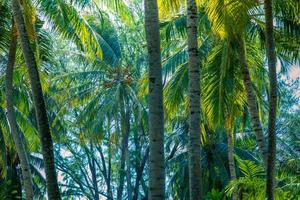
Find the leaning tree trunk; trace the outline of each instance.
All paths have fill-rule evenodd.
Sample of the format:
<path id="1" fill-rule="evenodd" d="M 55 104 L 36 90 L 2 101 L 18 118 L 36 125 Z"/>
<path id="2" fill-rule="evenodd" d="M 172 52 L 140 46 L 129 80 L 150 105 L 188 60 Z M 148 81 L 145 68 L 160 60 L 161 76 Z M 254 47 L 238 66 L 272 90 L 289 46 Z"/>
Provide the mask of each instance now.
<path id="1" fill-rule="evenodd" d="M 227 129 L 227 136 L 228 154 L 228 161 L 230 176 L 231 181 L 235 180 L 236 178 L 236 173 L 234 157 L 234 144 L 233 133 L 231 129 Z M 237 193 L 234 192 L 232 195 L 232 200 L 237 200 Z"/>
<path id="2" fill-rule="evenodd" d="M 6 72 L 6 95 L 7 111 L 8 119 L 10 126 L 11 133 L 15 144 L 16 150 L 20 160 L 22 174 L 22 178 L 25 192 L 27 200 L 32 200 L 34 196 L 34 192 L 32 179 L 29 160 L 27 154 L 26 149 L 22 140 L 19 132 L 15 114 L 14 112 L 13 99 L 13 73 L 15 62 L 16 53 L 17 45 L 17 31 L 15 25 L 13 21 L 12 30 L 11 42 L 8 56 L 8 60 Z"/>
<path id="3" fill-rule="evenodd" d="M 160 200 L 165 199 L 165 170 L 164 147 L 164 123 L 163 100 L 162 83 L 161 60 L 160 40 L 159 25 L 157 0 L 146 0 L 144 4 L 145 4 L 145 29 L 147 45 L 149 60 L 149 135 L 150 139 L 149 146 L 150 151 L 149 156 L 149 200 Z"/>
<path id="4" fill-rule="evenodd" d="M 261 154 L 263 159 L 265 168 L 266 168 L 267 160 L 267 153 L 265 141 L 261 123 L 259 116 L 258 108 L 257 104 L 257 100 L 255 96 L 254 90 L 251 79 L 246 57 L 246 51 L 245 42 L 244 40 L 241 36 L 239 39 L 239 57 L 242 69 L 244 86 L 247 94 L 247 99 L 250 115 L 253 130 L 254 130 L 256 136 L 256 140 Z"/>
<path id="5" fill-rule="evenodd" d="M 276 63 L 276 59 L 275 44 L 273 32 L 273 19 L 272 4 L 272 0 L 265 0 L 264 5 L 266 24 L 266 29 L 265 33 L 266 41 L 266 46 L 268 63 L 270 86 L 269 92 L 270 90 L 269 99 L 269 107 L 268 130 L 268 153 L 267 168 L 266 191 L 266 195 L 268 200 L 273 200 L 274 198 L 275 167 L 276 153 L 276 122 L 277 100 L 277 84 Z"/>
<path id="6" fill-rule="evenodd" d="M 201 169 L 200 162 L 200 154 L 201 150 L 200 143 L 200 83 L 200 67 L 198 47 L 197 36 L 197 25 L 198 21 L 197 12 L 197 8 L 195 0 L 187 0 L 187 24 L 188 44 L 189 66 L 189 130 L 189 144 L 188 148 L 189 162 L 189 182 L 190 200 L 198 200 L 202 199 Z"/>
<path id="7" fill-rule="evenodd" d="M 53 147 L 53 143 L 48 120 L 47 113 L 43 96 L 39 75 L 34 53 L 31 47 L 27 31 L 25 25 L 20 3 L 19 0 L 12 0 L 12 5 L 13 13 L 19 34 L 20 36 L 23 53 L 28 70 L 31 84 L 32 92 L 35 108 L 38 128 L 40 135 L 42 150 L 43 157 L 45 166 L 45 171 L 46 177 L 48 200 L 54 200 L 61 199 L 59 190 L 55 168 L 54 160 Z"/>

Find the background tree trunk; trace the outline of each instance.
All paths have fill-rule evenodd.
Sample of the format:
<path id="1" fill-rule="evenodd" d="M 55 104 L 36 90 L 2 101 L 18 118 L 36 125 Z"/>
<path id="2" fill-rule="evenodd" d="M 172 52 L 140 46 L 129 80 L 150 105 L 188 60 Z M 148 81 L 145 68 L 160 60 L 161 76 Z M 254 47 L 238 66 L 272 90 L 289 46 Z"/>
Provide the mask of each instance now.
<path id="1" fill-rule="evenodd" d="M 142 178 L 144 169 L 149 156 L 149 147 L 148 147 L 145 152 L 145 154 L 140 164 L 140 166 L 138 166 L 137 171 L 136 179 L 135 183 L 134 190 L 133 200 L 138 200 L 139 194 L 139 190 L 140 182 Z"/>
<path id="2" fill-rule="evenodd" d="M 267 170 L 266 191 L 266 195 L 268 200 L 274 200 L 275 174 L 276 150 L 276 122 L 277 100 L 277 84 L 276 63 L 276 59 L 275 44 L 273 32 L 273 17 L 272 4 L 272 0 L 265 0 L 264 5 L 266 24 L 266 29 L 265 33 L 266 41 L 266 46 L 268 63 L 270 86 L 269 92 L 270 90 L 269 99 L 269 107 L 268 130 L 268 155 Z"/>
<path id="3" fill-rule="evenodd" d="M 47 186 L 47 192 L 49 200 L 54 200 L 61 199 L 58 185 L 54 162 L 53 143 L 48 120 L 47 113 L 43 96 L 39 75 L 34 53 L 30 45 L 28 34 L 26 29 L 22 12 L 19 0 L 12 0 L 13 13 L 21 41 L 21 44 L 26 64 L 28 69 L 31 85 L 33 98 L 35 107 L 38 129 L 40 134 L 42 150 L 43 158 L 45 165 L 45 170 Z"/>
<path id="4" fill-rule="evenodd" d="M 150 139 L 149 146 L 150 151 L 149 156 L 149 200 L 158 200 L 165 199 L 165 169 L 164 146 L 164 123 L 163 100 L 162 82 L 161 61 L 160 38 L 159 25 L 157 0 L 146 0 L 144 12 L 145 12 L 145 29 L 147 45 L 149 60 L 149 135 Z"/>
<path id="5" fill-rule="evenodd" d="M 127 174 L 125 168 L 126 163 L 128 164 L 130 163 L 126 162 L 127 158 L 128 154 L 128 143 L 130 127 L 130 118 L 129 120 L 130 115 L 128 110 L 126 111 L 124 102 L 125 98 L 124 97 L 124 93 L 121 95 L 123 96 L 121 100 L 120 106 L 121 112 L 121 126 L 122 138 L 121 157 L 121 163 L 119 173 L 119 185 L 117 191 L 117 199 L 120 200 L 122 199 L 122 197 L 124 186 L 125 178 Z"/>
<path id="6" fill-rule="evenodd" d="M 13 21 L 12 27 L 12 31 L 11 42 L 9 51 L 7 67 L 6 72 L 6 92 L 7 114 L 11 132 L 20 161 L 22 174 L 22 178 L 24 186 L 25 193 L 28 200 L 32 200 L 34 196 L 34 192 L 29 160 L 27 154 L 25 146 L 21 139 L 14 111 L 13 100 L 13 73 L 15 62 L 16 53 L 17 47 L 17 31 L 15 25 Z"/>
<path id="7" fill-rule="evenodd" d="M 130 162 L 129 151 L 127 147 L 126 160 L 126 172 L 127 188 L 127 198 L 128 200 L 132 200 L 133 192 L 131 181 L 131 175 L 130 166 Z"/>
<path id="8" fill-rule="evenodd" d="M 97 176 L 97 172 L 95 158 L 92 154 L 90 157 L 90 152 L 94 153 L 95 152 L 94 149 L 92 142 L 90 142 L 90 151 L 86 146 L 86 154 L 88 159 L 88 163 L 91 174 L 92 180 L 92 185 L 94 189 L 94 200 L 99 200 L 100 198 L 100 194 L 98 185 Z"/>
<path id="9" fill-rule="evenodd" d="M 234 157 L 234 142 L 233 133 L 231 129 L 229 129 L 225 132 L 227 132 L 227 137 L 228 153 L 228 162 L 230 174 L 230 177 L 231 181 L 235 180 L 236 178 L 236 173 Z M 232 195 L 232 200 L 237 200 L 237 195 L 238 194 L 234 193 Z"/>
<path id="10" fill-rule="evenodd" d="M 265 140 L 259 116 L 256 97 L 255 96 L 254 90 L 251 79 L 248 67 L 246 56 L 246 51 L 245 42 L 244 40 L 241 36 L 239 39 L 239 57 L 242 69 L 244 86 L 247 94 L 247 101 L 249 109 L 252 127 L 255 133 L 258 146 L 263 159 L 265 168 L 266 168 L 267 160 L 267 152 L 265 144 Z"/>
<path id="11" fill-rule="evenodd" d="M 107 188 L 108 200 L 113 200 L 113 196 L 111 188 L 111 181 L 112 167 L 111 163 L 112 159 L 112 153 L 111 140 L 110 142 L 111 138 L 111 134 L 110 129 L 111 125 L 110 118 L 108 118 L 108 136 L 109 140 L 108 145 L 108 164 L 107 181 Z"/>
<path id="12" fill-rule="evenodd" d="M 188 44 L 189 66 L 189 113 L 190 111 L 189 120 L 189 144 L 188 148 L 189 154 L 189 182 L 190 200 L 198 200 L 202 199 L 201 171 L 200 160 L 201 145 L 200 138 L 200 80 L 200 67 L 198 47 L 197 36 L 197 25 L 198 21 L 197 12 L 197 8 L 195 0 L 187 0 L 187 26 Z"/>

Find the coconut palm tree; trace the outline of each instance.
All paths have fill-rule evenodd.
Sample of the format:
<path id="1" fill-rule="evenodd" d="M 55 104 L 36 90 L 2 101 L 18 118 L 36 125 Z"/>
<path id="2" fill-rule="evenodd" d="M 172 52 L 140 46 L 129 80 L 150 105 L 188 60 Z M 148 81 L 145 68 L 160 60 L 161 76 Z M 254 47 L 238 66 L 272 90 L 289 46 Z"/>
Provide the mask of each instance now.
<path id="1" fill-rule="evenodd" d="M 26 36 L 20 37 L 25 59 L 27 65 L 31 65 L 29 72 L 31 78 L 34 100 L 36 108 L 37 119 L 41 133 L 42 145 L 45 141 L 44 149 L 42 147 L 43 153 L 49 152 L 49 155 L 44 155 L 46 165 L 46 171 L 50 170 L 51 174 L 47 177 L 51 179 L 47 186 L 57 191 L 47 193 L 51 196 L 52 194 L 56 198 L 59 196 L 56 178 L 54 176 L 54 168 L 52 146 L 52 142 L 48 120 L 46 114 L 45 104 L 42 96 L 39 77 L 37 69 L 32 69 L 37 67 L 37 61 L 39 61 L 39 54 L 36 61 L 34 57 L 34 53 L 29 45 L 30 40 L 34 40 L 35 35 L 34 24 L 32 16 L 36 14 L 33 7 L 36 6 L 41 14 L 47 17 L 55 26 L 54 28 L 67 38 L 71 39 L 79 46 L 84 48 L 88 52 L 89 56 L 94 58 L 103 56 L 100 45 L 95 39 L 95 36 L 92 30 L 78 13 L 71 3 L 67 3 L 59 1 L 37 1 L 33 6 L 31 2 L 22 2 L 22 6 L 19 2 L 15 1 L 12 7 L 14 12 L 15 18 L 20 17 L 19 21 L 16 20 L 17 28 L 18 29 L 23 27 L 22 32 L 19 29 L 18 31 Z M 19 13 L 18 7 L 23 6 L 23 13 Z M 64 14 L 62 17 L 62 12 L 55 10 L 56 9 L 64 10 Z M 24 18 L 21 20 L 22 14 Z"/>
<path id="2" fill-rule="evenodd" d="M 14 21 L 12 24 L 11 45 L 9 50 L 7 67 L 6 72 L 6 95 L 7 109 L 7 113 L 11 131 L 13 137 L 20 161 L 21 165 L 23 182 L 26 195 L 26 199 L 33 199 L 34 193 L 30 166 L 26 150 L 19 133 L 16 117 L 14 112 L 13 99 L 13 71 L 15 63 L 16 52 L 17 48 L 17 32 L 16 27 Z"/>
<path id="3" fill-rule="evenodd" d="M 233 38 L 230 37 L 223 40 L 215 40 L 216 44 L 209 54 L 207 62 L 203 70 L 203 83 L 207 83 L 203 87 L 203 104 L 204 112 L 208 122 L 208 125 L 214 129 L 225 129 L 227 134 L 228 158 L 231 180 L 235 180 L 236 178 L 234 155 L 234 134 L 236 121 L 245 117 L 246 99 L 246 93 L 243 86 L 242 72 L 238 58 L 239 53 Z M 251 64 L 251 72 L 257 74 L 265 74 L 262 67 L 263 63 L 263 56 L 258 44 L 253 42 L 253 44 L 247 46 L 250 55 L 247 58 L 247 62 Z M 263 78 L 266 79 L 266 76 L 258 76 Z M 254 79 L 254 82 L 259 82 L 259 80 Z M 235 193 L 233 193 L 233 198 L 236 198 Z"/>
<path id="4" fill-rule="evenodd" d="M 149 147 L 150 151 L 149 156 L 149 199 L 154 200 L 165 199 L 165 173 L 164 150 L 164 120 L 163 103 L 162 80 L 161 61 L 160 38 L 159 28 L 158 11 L 157 0 L 145 0 L 145 29 L 147 45 L 149 60 L 149 134 L 150 140 Z"/>
<path id="5" fill-rule="evenodd" d="M 270 82 L 269 89 L 269 107 L 268 130 L 268 151 L 267 168 L 266 195 L 268 200 L 274 200 L 274 178 L 275 172 L 276 150 L 276 123 L 277 101 L 277 84 L 276 63 L 276 59 L 275 46 L 273 26 L 273 15 L 272 0 L 264 0 L 264 6 L 266 25 L 265 31 L 267 56 L 268 61 L 269 77 Z"/>
<path id="6" fill-rule="evenodd" d="M 29 40 L 28 33 L 25 26 L 25 22 L 23 16 L 20 3 L 18 0 L 13 0 L 12 5 L 13 13 L 16 24 L 17 29 L 21 40 L 21 44 L 30 79 L 35 107 L 37 119 L 38 127 L 40 134 L 42 149 L 45 165 L 45 171 L 47 182 L 48 199 L 53 200 L 60 199 L 60 195 L 55 168 L 54 162 L 53 145 L 47 114 L 46 108 L 40 81 L 36 59 Z"/>
<path id="7" fill-rule="evenodd" d="M 257 98 L 256 98 L 252 79 L 250 75 L 249 68 L 247 61 L 247 54 L 245 40 L 245 29 L 249 23 L 250 15 L 249 10 L 256 7 L 258 5 L 254 2 L 248 2 L 243 4 L 237 0 L 231 3 L 227 3 L 224 1 L 216 2 L 218 1 L 211 0 L 208 7 L 208 15 L 211 20 L 213 24 L 212 28 L 222 37 L 226 37 L 231 34 L 232 34 L 238 42 L 240 64 L 243 71 L 243 76 L 244 86 L 246 90 L 247 96 L 247 101 L 248 105 L 253 129 L 256 135 L 257 142 L 265 165 L 266 167 L 267 159 L 267 151 L 263 132 L 259 114 Z"/>
<path id="8" fill-rule="evenodd" d="M 95 34 L 101 36 L 97 39 L 104 41 L 102 46 L 103 52 L 103 60 L 99 60 L 93 63 L 87 61 L 81 60 L 84 64 L 79 72 L 71 73 L 75 69 L 71 67 L 66 69 L 67 73 L 63 72 L 52 81 L 54 87 L 61 88 L 65 90 L 67 81 L 72 86 L 65 95 L 64 102 L 67 97 L 73 108 L 79 111 L 75 126 L 79 126 L 82 133 L 80 137 L 84 140 L 89 140 L 86 138 L 95 138 L 99 137 L 99 129 L 102 130 L 103 124 L 98 122 L 105 121 L 109 115 L 111 125 L 115 131 L 114 137 L 120 138 L 120 148 L 116 147 L 118 159 L 118 175 L 116 179 L 116 198 L 121 200 L 124 195 L 125 188 L 129 197 L 133 192 L 132 181 L 132 172 L 133 166 L 129 159 L 133 157 L 128 146 L 130 141 L 129 138 L 134 131 L 131 123 L 134 113 L 138 112 L 137 116 L 140 116 L 139 109 L 142 105 L 138 100 L 135 92 L 137 86 L 133 80 L 138 78 L 139 71 L 136 65 L 132 64 L 133 60 L 128 61 L 124 59 L 128 52 L 124 50 L 121 54 L 121 50 L 127 46 L 121 46 L 119 37 L 115 33 L 115 27 L 112 27 L 108 18 L 99 16 L 100 17 L 89 16 L 87 18 L 90 25 L 95 30 Z M 104 176 L 108 189 L 114 183 L 107 171 Z M 143 178 L 143 170 L 147 160 L 146 158 L 142 167 L 138 169 L 139 179 Z M 134 198 L 138 198 L 139 192 L 136 188 L 140 185 L 139 181 L 134 187 Z M 64 109 L 71 112 L 66 104 L 59 112 L 65 113 Z M 110 199 L 113 197 L 111 189 L 107 193 Z M 79 55 L 73 54 L 72 60 L 78 59 Z M 60 93 L 55 95 L 59 99 L 63 95 Z M 101 140 L 99 139 L 95 143 L 96 147 Z M 67 60 L 62 63 L 69 63 Z M 58 163 L 61 169 L 62 164 Z"/>
<path id="9" fill-rule="evenodd" d="M 189 134 L 189 175 L 190 197 L 191 200 L 198 200 L 202 199 L 202 191 L 201 177 L 200 154 L 201 150 L 200 133 L 200 98 L 201 94 L 200 89 L 200 66 L 198 48 L 198 22 L 197 18 L 198 14 L 195 0 L 187 0 L 187 33 L 188 39 L 189 71 Z"/>

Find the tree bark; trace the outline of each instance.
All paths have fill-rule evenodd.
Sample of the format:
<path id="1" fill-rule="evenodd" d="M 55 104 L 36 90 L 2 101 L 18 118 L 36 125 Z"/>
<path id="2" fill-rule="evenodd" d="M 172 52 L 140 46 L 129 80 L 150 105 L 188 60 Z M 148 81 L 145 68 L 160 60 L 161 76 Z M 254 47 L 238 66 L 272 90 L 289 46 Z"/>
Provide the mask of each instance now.
<path id="1" fill-rule="evenodd" d="M 100 195 L 98 184 L 97 177 L 97 172 L 95 159 L 93 155 L 89 156 L 90 152 L 92 152 L 93 153 L 95 152 L 94 149 L 92 142 L 90 142 L 90 151 L 89 151 L 87 147 L 85 147 L 86 149 L 87 158 L 88 158 L 89 167 L 92 179 L 92 183 L 94 190 L 94 200 L 98 200 L 100 199 L 99 195 Z"/>
<path id="2" fill-rule="evenodd" d="M 246 56 L 246 50 L 245 43 L 244 39 L 241 37 L 237 40 L 239 40 L 239 57 L 242 69 L 244 86 L 247 94 L 247 99 L 250 115 L 252 127 L 255 133 L 258 146 L 263 159 L 264 165 L 266 168 L 267 160 L 267 153 L 265 144 L 265 140 L 259 115 L 257 104 L 257 100 L 255 96 L 254 90 L 251 79 L 248 67 Z"/>
<path id="3" fill-rule="evenodd" d="M 140 181 L 141 181 L 143 174 L 144 169 L 149 156 L 149 147 L 148 147 L 145 152 L 145 154 L 141 162 L 139 167 L 137 168 L 137 172 L 134 190 L 133 200 L 138 200 L 139 192 Z"/>
<path id="4" fill-rule="evenodd" d="M 157 0 L 146 0 L 144 12 L 145 12 L 145 29 L 147 45 L 149 64 L 149 136 L 150 140 L 149 145 L 150 152 L 149 157 L 149 200 L 160 200 L 165 199 L 165 170 L 164 147 L 164 122 L 163 99 L 162 82 L 161 61 L 160 38 L 159 25 Z"/>
<path id="5" fill-rule="evenodd" d="M 265 30 L 267 57 L 268 61 L 269 77 L 270 82 L 269 89 L 270 92 L 269 97 L 269 107 L 268 130 L 268 153 L 267 168 L 266 191 L 266 195 L 268 200 L 274 200 L 275 174 L 276 150 L 276 122 L 277 100 L 278 102 L 277 93 L 277 85 L 276 62 L 276 58 L 275 45 L 273 29 L 273 19 L 272 0 L 265 0 L 264 5 L 266 24 L 266 32 Z"/>
<path id="6" fill-rule="evenodd" d="M 197 36 L 197 25 L 198 21 L 197 12 L 197 8 L 195 0 L 187 0 L 187 26 L 188 44 L 189 66 L 189 130 L 189 144 L 188 148 L 189 162 L 189 182 L 190 200 L 198 200 L 202 199 L 201 169 L 200 162 L 201 155 L 200 154 L 201 150 L 200 133 L 200 75 L 200 67 L 198 47 Z"/>
<path id="7" fill-rule="evenodd" d="M 110 118 L 108 118 L 108 165 L 107 182 L 107 188 L 108 200 L 113 200 L 113 196 L 111 188 L 111 181 L 112 167 L 111 163 L 112 159 L 112 149 L 110 139 L 111 141 L 110 123 L 111 125 Z"/>
<path id="8" fill-rule="evenodd" d="M 230 175 L 231 181 L 235 180 L 236 178 L 236 173 L 234 157 L 234 142 L 232 130 L 229 129 L 225 132 L 227 132 L 227 138 L 228 154 L 228 162 Z M 237 195 L 238 194 L 234 193 L 232 195 L 232 200 L 238 200 Z"/>
<path id="9" fill-rule="evenodd" d="M 34 196 L 34 192 L 29 160 L 27 154 L 26 149 L 20 135 L 14 111 L 13 100 L 13 73 L 15 62 L 16 53 L 17 47 L 17 31 L 15 25 L 13 21 L 12 27 L 12 31 L 11 42 L 8 56 L 8 60 L 6 72 L 6 97 L 7 109 L 8 119 L 10 127 L 11 132 L 20 161 L 22 174 L 22 178 L 25 192 L 27 200 L 32 200 Z"/>
<path id="10" fill-rule="evenodd" d="M 127 198 L 128 200 L 132 200 L 133 188 L 132 190 L 131 178 L 130 163 L 129 151 L 127 147 L 126 160 L 126 172 L 127 188 Z"/>
<path id="11" fill-rule="evenodd" d="M 45 165 L 45 169 L 47 188 L 48 200 L 56 200 L 61 199 L 58 185 L 56 172 L 55 169 L 53 147 L 53 143 L 48 120 L 47 113 L 42 91 L 37 65 L 34 53 L 30 45 L 28 34 L 26 30 L 25 24 L 19 0 L 12 0 L 12 5 L 13 13 L 17 27 L 18 32 L 20 36 L 23 53 L 28 70 L 31 86 L 36 115 L 37 120 L 38 128 L 40 135 L 42 150 L 43 158 Z"/>
<path id="12" fill-rule="evenodd" d="M 126 163 L 127 163 L 127 168 L 129 164 L 130 163 L 126 162 L 128 156 L 128 143 L 130 127 L 130 115 L 128 109 L 126 112 L 125 107 L 124 100 L 125 100 L 124 96 L 124 92 L 122 95 L 123 97 L 121 100 L 120 106 L 121 110 L 121 124 L 122 138 L 121 157 L 121 163 L 119 173 L 119 186 L 117 190 L 117 200 L 121 200 L 122 198 L 123 191 L 125 179 L 126 176 L 127 178 L 127 174 L 125 168 Z"/>

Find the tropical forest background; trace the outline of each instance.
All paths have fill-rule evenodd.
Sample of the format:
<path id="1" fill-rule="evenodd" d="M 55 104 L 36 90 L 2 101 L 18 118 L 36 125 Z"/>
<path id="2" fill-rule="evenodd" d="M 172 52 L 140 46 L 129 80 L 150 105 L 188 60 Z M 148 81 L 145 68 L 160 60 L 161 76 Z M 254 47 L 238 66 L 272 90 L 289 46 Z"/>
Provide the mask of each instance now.
<path id="1" fill-rule="evenodd" d="M 298 0 L 144 0 L 52 0 L 0 0 L 0 200 L 27 199 L 150 200 L 172 199 L 177 200 L 220 200 L 224 199 L 257 200 L 269 199 L 286 200 L 299 200 L 300 189 L 300 4 Z"/>

